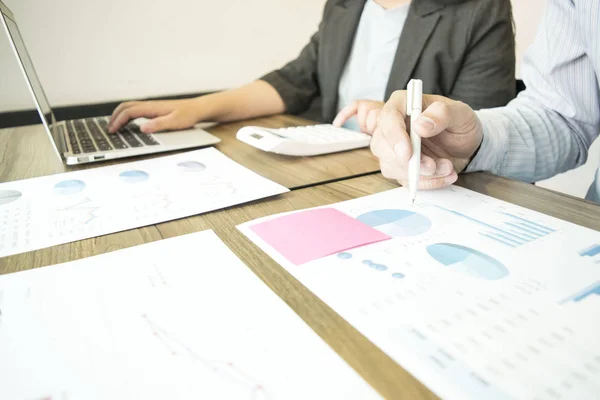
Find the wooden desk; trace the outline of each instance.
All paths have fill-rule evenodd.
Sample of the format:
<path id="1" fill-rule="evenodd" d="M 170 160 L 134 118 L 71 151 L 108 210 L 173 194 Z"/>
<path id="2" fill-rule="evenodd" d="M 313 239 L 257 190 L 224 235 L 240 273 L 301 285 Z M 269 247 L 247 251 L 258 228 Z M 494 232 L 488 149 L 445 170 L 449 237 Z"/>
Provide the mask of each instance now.
<path id="1" fill-rule="evenodd" d="M 264 152 L 237 140 L 236 133 L 243 126 L 256 125 L 274 128 L 312 124 L 313 122 L 293 116 L 280 115 L 276 116 L 219 125 L 206 129 L 223 141 L 215 147 L 232 159 L 265 177 L 274 181 L 290 189 L 295 189 L 378 172 L 379 165 L 368 149 L 362 149 L 327 155 L 312 157 L 290 157 Z M 0 147 L 2 154 L 0 161 L 0 182 L 5 182 L 120 163 L 163 156 L 167 153 L 68 167 L 55 157 L 42 125 L 34 125 L 25 127 L 0 129 Z"/>
<path id="2" fill-rule="evenodd" d="M 0 259 L 0 273 L 5 273 L 64 262 L 157 240 L 207 229 L 214 229 L 220 237 L 248 266 L 255 273 L 289 305 L 337 352 L 377 390 L 386 398 L 419 400 L 436 398 L 431 392 L 366 339 L 259 249 L 238 232 L 235 226 L 246 221 L 276 213 L 329 204 L 394 188 L 396 184 L 377 174 L 369 176 L 298 190 L 264 201 L 258 201 L 247 205 L 143 228 L 81 241 Z M 530 185 L 484 174 L 473 174 L 460 177 L 459 185 L 507 201 L 600 231 L 600 206 Z"/>

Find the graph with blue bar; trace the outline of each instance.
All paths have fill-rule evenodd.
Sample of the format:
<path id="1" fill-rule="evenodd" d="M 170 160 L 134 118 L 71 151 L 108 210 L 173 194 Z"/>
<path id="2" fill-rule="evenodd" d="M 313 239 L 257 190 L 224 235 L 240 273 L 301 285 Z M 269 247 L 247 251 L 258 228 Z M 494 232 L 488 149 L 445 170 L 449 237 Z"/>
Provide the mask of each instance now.
<path id="1" fill-rule="evenodd" d="M 588 257 L 592 258 L 600 254 L 600 244 L 596 244 L 589 247 L 581 251 L 579 254 L 582 257 Z"/>
<path id="2" fill-rule="evenodd" d="M 479 232 L 480 235 L 503 245 L 514 248 L 529 243 L 555 232 L 555 230 L 540 224 L 506 212 L 498 212 L 507 218 L 503 221 L 503 225 L 498 226 L 487 223 L 454 210 L 449 209 L 439 206 L 435 206 L 438 208 L 454 215 L 460 217 L 484 227 L 486 229 Z"/>
<path id="3" fill-rule="evenodd" d="M 597 295 L 600 296 L 600 281 L 595 283 L 575 294 L 560 302 L 562 304 L 569 302 L 579 302 L 593 295 Z"/>

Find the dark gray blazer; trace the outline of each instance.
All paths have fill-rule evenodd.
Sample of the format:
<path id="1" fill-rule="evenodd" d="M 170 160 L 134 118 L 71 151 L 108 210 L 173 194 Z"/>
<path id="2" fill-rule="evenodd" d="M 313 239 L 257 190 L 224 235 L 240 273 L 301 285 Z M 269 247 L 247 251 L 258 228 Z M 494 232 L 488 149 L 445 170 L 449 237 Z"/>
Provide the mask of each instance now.
<path id="1" fill-rule="evenodd" d="M 422 79 L 424 93 L 443 95 L 466 103 L 475 109 L 502 106 L 515 97 L 515 47 L 510 0 L 413 0 L 399 42 L 385 94 L 386 101 L 393 91 L 405 89 L 410 78 Z M 300 114 L 306 111 L 314 100 L 320 98 L 321 120 L 331 122 L 337 111 L 339 81 L 350 53 L 358 23 L 366 0 L 329 0 L 325 5 L 323 17 L 318 30 L 297 58 L 278 70 L 272 72 L 260 78 L 272 85 L 281 95 L 288 113 Z"/>

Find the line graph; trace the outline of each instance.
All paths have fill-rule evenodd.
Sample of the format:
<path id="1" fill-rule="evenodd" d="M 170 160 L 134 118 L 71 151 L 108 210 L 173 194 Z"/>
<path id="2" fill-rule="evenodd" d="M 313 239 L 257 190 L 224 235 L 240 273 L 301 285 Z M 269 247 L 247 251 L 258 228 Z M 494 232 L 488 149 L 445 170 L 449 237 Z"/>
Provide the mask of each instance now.
<path id="1" fill-rule="evenodd" d="M 70 206 L 64 208 L 62 211 L 68 212 L 72 212 L 81 213 L 83 217 L 81 222 L 84 224 L 88 224 L 97 218 L 98 218 L 97 211 L 102 207 L 98 206 L 94 206 L 88 205 L 93 201 L 88 197 L 80 202 Z"/>
<path id="2" fill-rule="evenodd" d="M 154 263 L 153 266 L 151 273 L 149 273 L 148 278 L 150 283 L 153 288 L 157 288 L 164 287 L 168 286 L 168 284 L 164 277 L 163 273 L 162 273 L 158 264 Z"/>
<path id="3" fill-rule="evenodd" d="M 500 227 L 477 219 L 457 211 L 436 205 L 435 207 L 459 217 L 484 227 L 486 229 L 480 232 L 479 235 L 509 247 L 514 248 L 534 241 L 555 232 L 555 230 L 538 223 L 534 222 L 508 212 L 500 211 L 498 213 L 509 218 L 503 221 L 504 226 Z"/>
<path id="4" fill-rule="evenodd" d="M 133 206 L 135 213 L 144 213 L 149 211 L 164 210 L 168 209 L 172 206 L 173 202 L 169 195 L 167 193 L 159 192 L 153 192 L 151 193 L 141 194 L 134 196 Z"/>
<path id="5" fill-rule="evenodd" d="M 271 398 L 262 384 L 256 382 L 256 380 L 236 366 L 233 362 L 226 361 L 226 362 L 208 360 L 200 355 L 189 346 L 175 337 L 169 332 L 151 320 L 147 314 L 141 314 L 142 318 L 148 326 L 153 335 L 170 354 L 174 357 L 185 357 L 193 359 L 208 370 L 227 379 L 232 383 L 249 391 L 249 399 L 254 400 L 271 400 Z"/>
<path id="6" fill-rule="evenodd" d="M 198 190 L 198 194 L 214 197 L 225 195 L 231 196 L 235 195 L 238 189 L 234 182 L 218 177 L 212 177 L 194 182 L 194 187 Z"/>

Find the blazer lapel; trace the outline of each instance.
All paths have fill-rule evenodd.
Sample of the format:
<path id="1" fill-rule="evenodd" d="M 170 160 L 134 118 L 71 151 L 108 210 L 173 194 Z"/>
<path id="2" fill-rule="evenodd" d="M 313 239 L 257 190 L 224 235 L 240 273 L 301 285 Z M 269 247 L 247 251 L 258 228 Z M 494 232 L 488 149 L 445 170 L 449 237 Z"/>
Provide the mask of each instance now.
<path id="1" fill-rule="evenodd" d="M 336 5 L 330 12 L 330 16 L 326 22 L 321 42 L 321 55 L 322 69 L 324 76 L 322 84 L 323 116 L 328 120 L 333 119 L 337 111 L 338 93 L 338 87 L 340 79 L 351 50 L 355 35 L 366 0 L 347 0 Z"/>
<path id="2" fill-rule="evenodd" d="M 439 11 L 444 6 L 430 0 L 422 0 L 420 1 L 413 1 L 401 35 L 386 89 L 385 100 L 387 101 L 393 91 L 398 90 L 405 89 L 426 44 L 438 23 L 440 16 Z"/>

